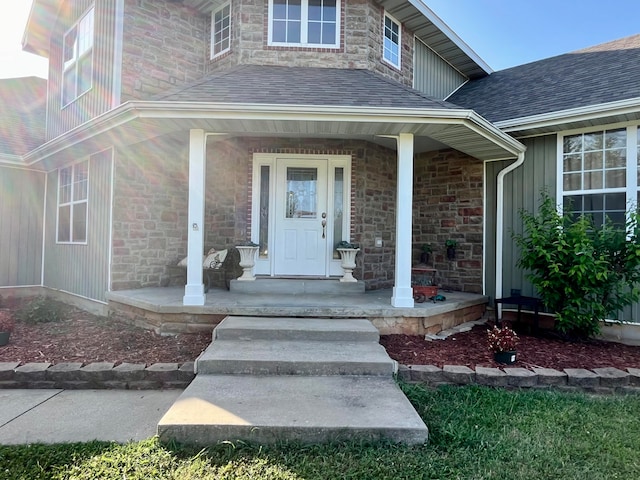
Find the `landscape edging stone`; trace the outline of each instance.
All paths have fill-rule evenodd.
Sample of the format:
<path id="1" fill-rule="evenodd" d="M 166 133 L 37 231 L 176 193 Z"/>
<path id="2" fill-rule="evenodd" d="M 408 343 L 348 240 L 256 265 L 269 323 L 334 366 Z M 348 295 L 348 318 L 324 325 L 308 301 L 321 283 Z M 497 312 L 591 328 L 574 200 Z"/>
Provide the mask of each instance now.
<path id="1" fill-rule="evenodd" d="M 430 387 L 445 385 L 488 385 L 503 388 L 552 388 L 560 391 L 605 394 L 615 393 L 628 394 L 640 394 L 640 369 L 630 367 L 625 370 L 609 367 L 590 370 L 582 369 L 567 369 L 563 372 L 554 369 L 535 367 L 530 370 L 518 367 L 488 368 L 479 366 L 474 370 L 462 365 L 447 365 L 442 368 L 432 365 L 401 365 L 398 370 L 398 378 L 409 383 L 423 384 Z M 51 388 L 74 389 L 120 389 L 135 390 L 158 389 L 184 389 L 195 377 L 194 362 L 174 363 L 157 363 L 152 365 L 125 363 L 115 366 L 108 362 L 95 362 L 83 366 L 77 362 L 68 362 L 52 365 L 48 363 L 29 363 L 21 366 L 16 362 L 0 362 L 0 389 L 36 389 Z"/>

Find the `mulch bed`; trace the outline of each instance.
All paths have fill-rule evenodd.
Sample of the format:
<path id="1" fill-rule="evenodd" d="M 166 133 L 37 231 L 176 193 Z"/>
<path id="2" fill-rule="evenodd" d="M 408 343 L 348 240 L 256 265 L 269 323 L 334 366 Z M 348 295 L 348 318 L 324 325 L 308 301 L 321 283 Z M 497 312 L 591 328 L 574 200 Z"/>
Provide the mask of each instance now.
<path id="1" fill-rule="evenodd" d="M 640 368 L 640 346 L 632 346 L 608 341 L 592 340 L 570 342 L 558 337 L 551 332 L 544 332 L 539 336 L 533 336 L 520 333 L 517 351 L 517 362 L 509 366 L 523 368 L 542 367 L 560 370 L 567 368 L 582 368 L 586 369 L 606 367 L 613 367 L 621 369 L 632 368 Z M 387 350 L 390 356 L 401 364 L 430 365 L 441 367 L 445 365 L 463 365 L 473 369 L 477 366 L 490 367 L 505 366 L 494 362 L 493 353 L 487 349 L 487 326 L 476 326 L 471 331 L 453 335 L 443 340 L 426 341 L 423 336 L 393 335 L 382 336 L 381 343 Z"/>
<path id="2" fill-rule="evenodd" d="M 49 362 L 53 364 L 65 362 L 80 362 L 84 364 L 103 361 L 117 364 L 125 362 L 148 364 L 170 362 L 182 363 L 194 360 L 210 343 L 212 335 L 208 333 L 162 336 L 117 320 L 93 315 L 78 309 L 69 309 L 62 321 L 31 325 L 17 322 L 8 345 L 0 347 L 0 362 Z M 528 368 L 536 366 L 556 369 L 614 367 L 622 369 L 631 367 L 640 369 L 640 347 L 596 340 L 572 343 L 548 336 L 536 337 L 521 334 L 517 362 L 512 366 Z M 486 333 L 487 327 L 479 326 L 470 331 L 451 336 L 444 340 L 426 341 L 422 336 L 388 335 L 382 337 L 381 342 L 392 358 L 403 364 L 434 365 L 440 367 L 447 365 L 463 365 L 473 368 L 477 366 L 498 367 L 487 348 Z"/>
<path id="3" fill-rule="evenodd" d="M 16 322 L 14 330 L 11 334 L 9 344 L 0 348 L 0 362 L 18 362 L 22 364 L 33 362 L 48 362 L 54 364 L 66 362 L 81 362 L 85 364 L 94 362 L 135 363 L 148 364 L 170 362 L 182 363 L 193 360 L 211 343 L 211 333 L 183 334 L 175 336 L 160 336 L 151 331 L 133 326 L 117 320 L 94 315 L 73 308 L 61 321 L 36 324 L 28 324 Z"/>

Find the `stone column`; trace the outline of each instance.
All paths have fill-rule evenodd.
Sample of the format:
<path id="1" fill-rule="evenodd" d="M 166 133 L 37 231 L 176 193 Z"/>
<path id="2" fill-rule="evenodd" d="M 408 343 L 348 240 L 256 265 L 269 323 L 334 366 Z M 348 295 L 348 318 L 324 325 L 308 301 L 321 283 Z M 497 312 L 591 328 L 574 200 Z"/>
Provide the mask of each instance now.
<path id="1" fill-rule="evenodd" d="M 393 307 L 414 307 L 413 293 L 411 286 L 411 267 L 412 233 L 413 187 L 413 153 L 414 139 L 413 134 L 400 134 L 397 138 L 397 183 L 396 216 L 396 241 L 395 264 L 395 283 L 391 303 Z"/>
<path id="2" fill-rule="evenodd" d="M 204 305 L 206 297 L 204 292 L 203 275 L 204 227 L 204 222 L 206 162 L 206 138 L 203 130 L 193 128 L 190 132 L 189 149 L 189 184 L 188 207 L 188 243 L 187 280 L 183 301 L 183 305 Z"/>

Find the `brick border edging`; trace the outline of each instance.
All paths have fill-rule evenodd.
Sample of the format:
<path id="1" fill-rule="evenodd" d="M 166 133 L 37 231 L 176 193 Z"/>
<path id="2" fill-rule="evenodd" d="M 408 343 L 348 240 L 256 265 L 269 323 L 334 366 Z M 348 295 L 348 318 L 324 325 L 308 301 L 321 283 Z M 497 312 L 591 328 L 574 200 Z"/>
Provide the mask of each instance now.
<path id="1" fill-rule="evenodd" d="M 624 371 L 613 367 L 587 369 L 566 369 L 562 371 L 546 368 L 512 368 L 508 367 L 498 368 L 476 367 L 475 371 L 466 366 L 452 365 L 445 365 L 442 369 L 433 365 L 399 365 L 398 378 L 411 383 L 420 383 L 428 386 L 451 385 L 482 385 L 507 388 L 535 388 L 539 389 L 552 388 L 564 391 L 577 391 L 606 394 L 617 393 L 640 393 L 640 369 L 634 368 L 628 368 Z"/>
<path id="2" fill-rule="evenodd" d="M 130 390 L 186 388 L 195 376 L 194 362 L 176 363 L 157 363 L 152 365 L 125 363 L 116 366 L 108 361 L 86 364 L 71 362 L 52 365 L 48 363 L 29 363 L 22 365 L 16 362 L 0 362 L 0 389 L 44 389 L 48 388 L 71 389 L 126 389 Z M 478 367 L 474 370 L 466 366 L 446 365 L 442 368 L 432 365 L 399 365 L 398 377 L 407 382 L 424 384 L 428 386 L 451 385 L 482 385 L 507 388 L 553 388 L 565 391 L 582 391 L 588 393 L 640 393 L 640 369 L 627 367 L 626 371 L 611 367 L 590 369 L 566 369 L 562 371 L 546 368 L 532 368 L 506 367 L 498 368 Z"/>
<path id="3" fill-rule="evenodd" d="M 125 389 L 129 390 L 186 388 L 194 377 L 194 362 L 176 363 L 156 363 L 147 367 L 145 364 L 123 363 L 116 366 L 109 362 L 98 362 L 85 365 L 79 362 L 69 362 L 52 365 L 48 363 L 29 363 L 22 365 L 16 362 L 0 362 L 0 389 L 46 389 L 50 388 L 67 389 Z"/>

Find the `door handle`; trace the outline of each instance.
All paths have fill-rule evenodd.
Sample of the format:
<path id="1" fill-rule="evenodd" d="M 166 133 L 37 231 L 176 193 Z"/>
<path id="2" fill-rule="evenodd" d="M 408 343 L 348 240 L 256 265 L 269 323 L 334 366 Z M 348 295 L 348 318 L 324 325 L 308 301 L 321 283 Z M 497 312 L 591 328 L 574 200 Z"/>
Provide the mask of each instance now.
<path id="1" fill-rule="evenodd" d="M 325 233 L 326 229 L 326 220 L 323 219 L 321 223 L 322 227 L 322 239 L 325 239 L 326 237 Z"/>

